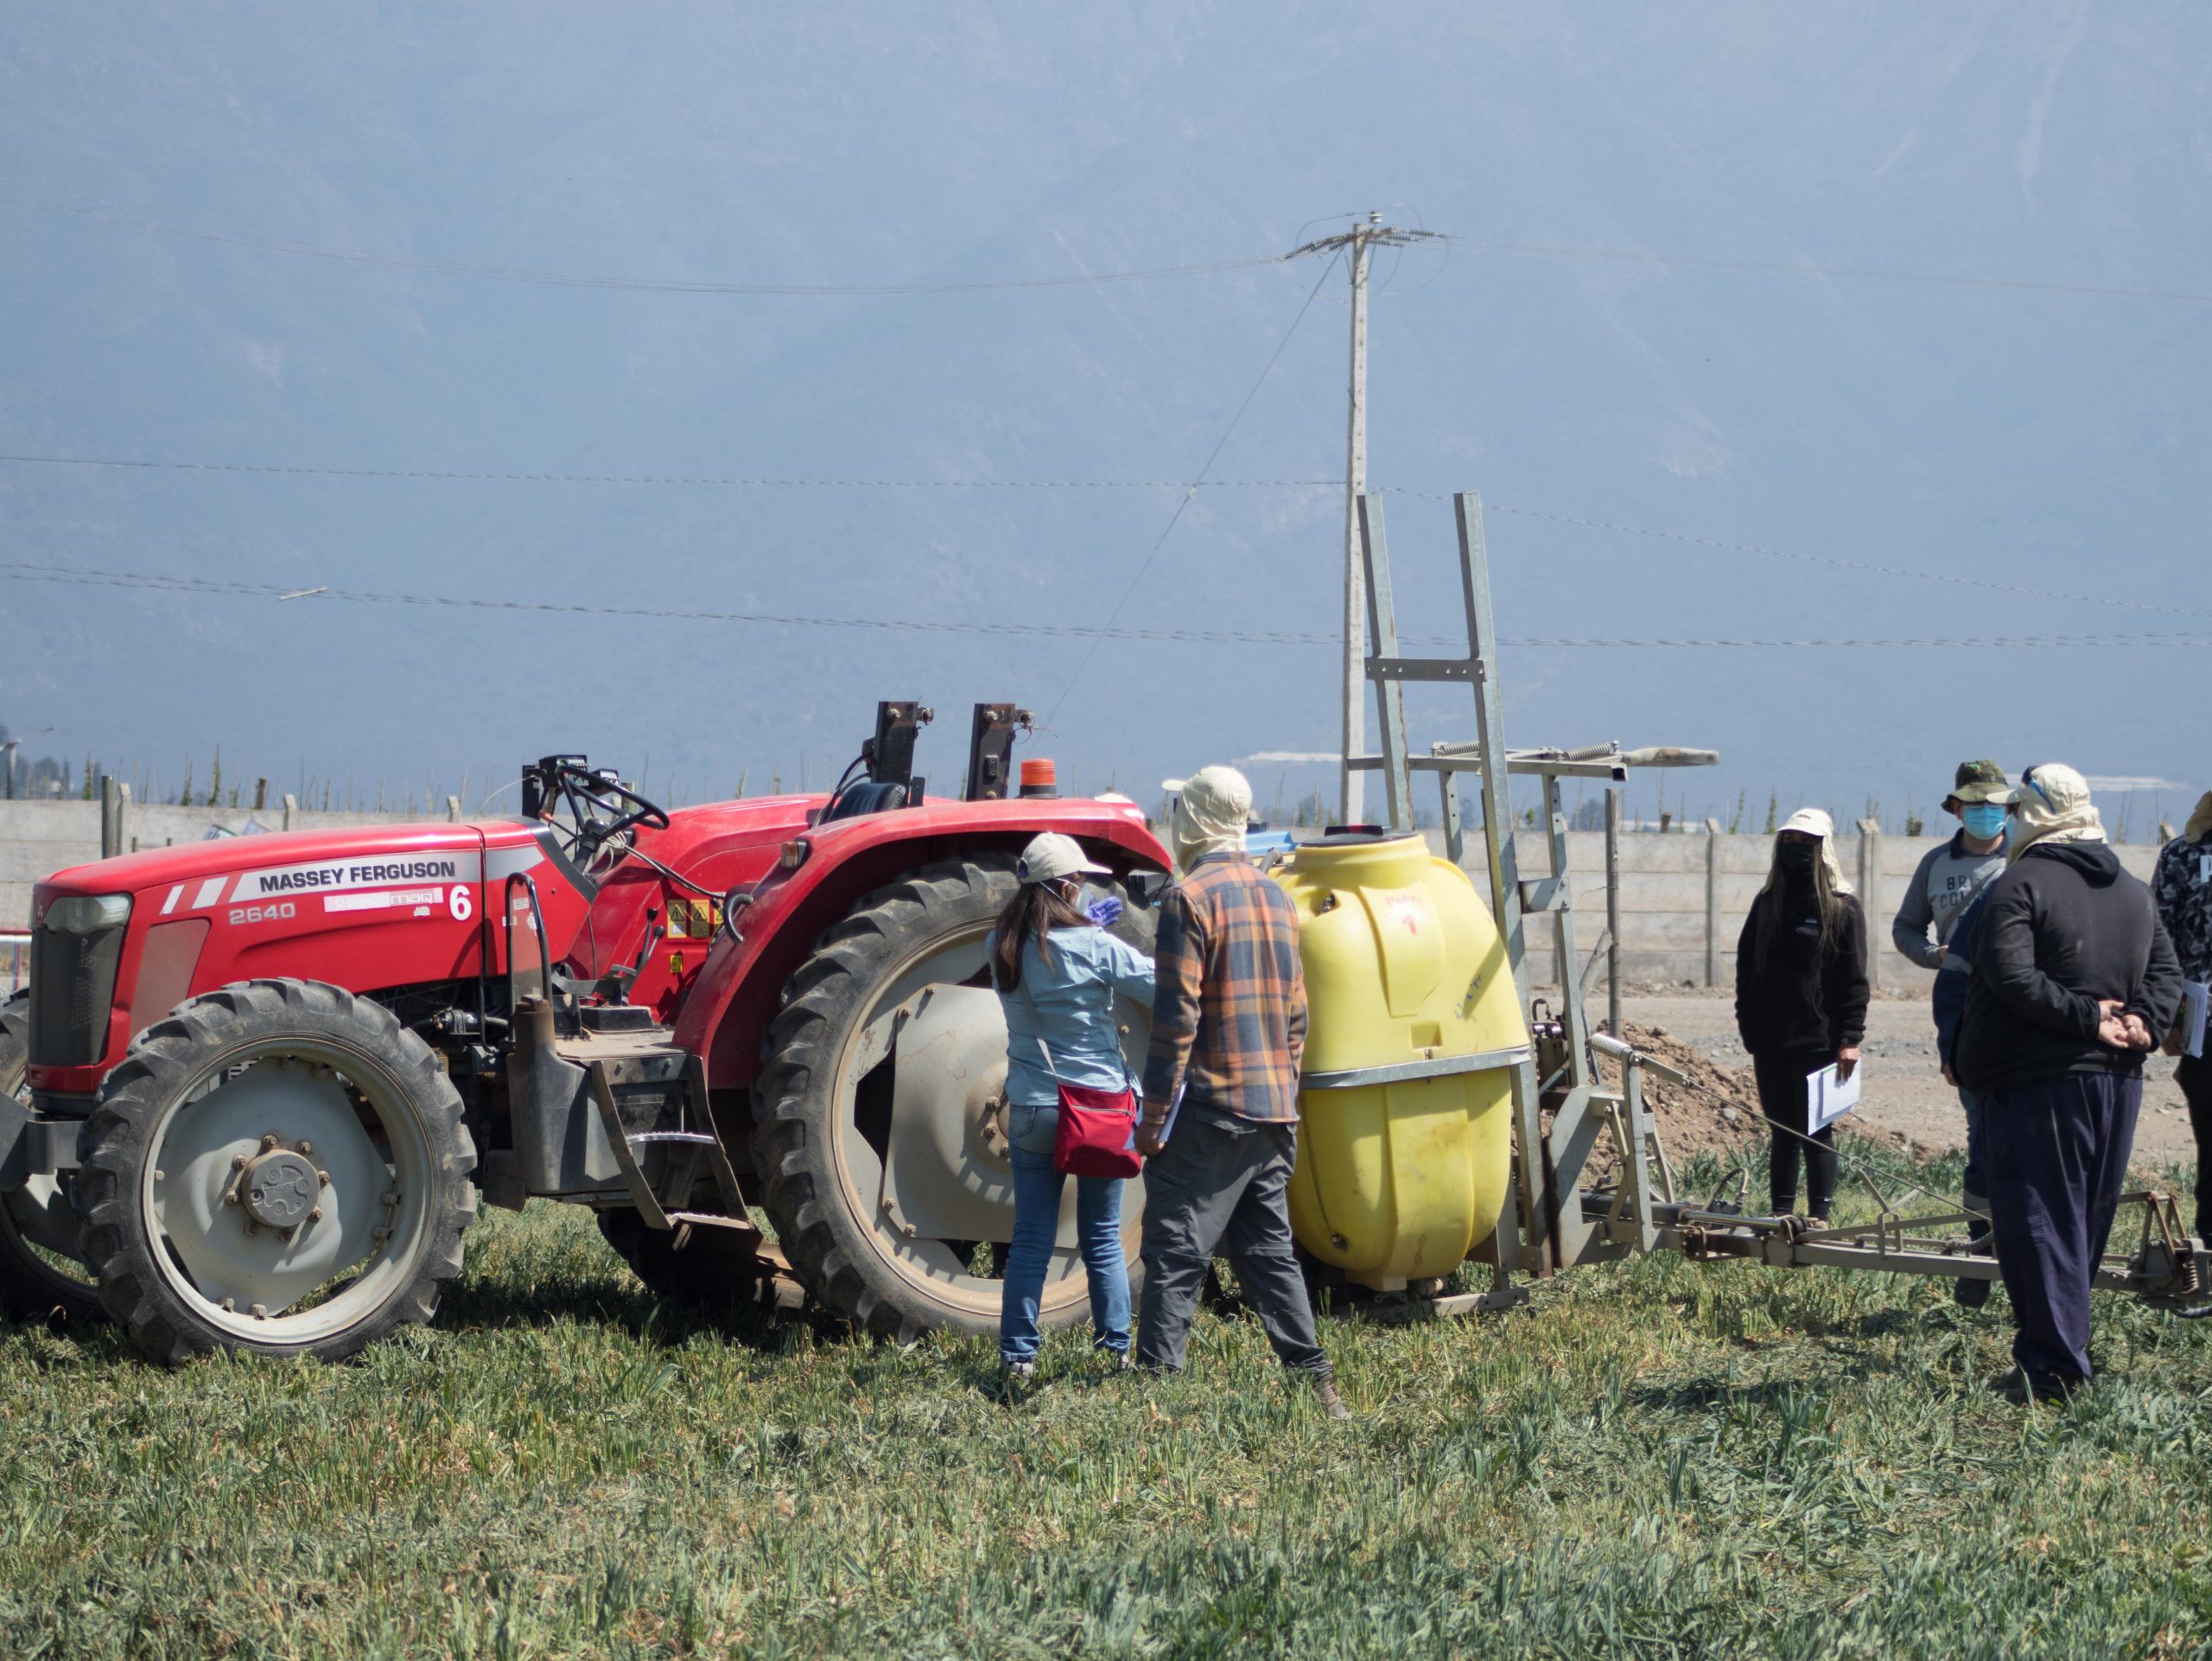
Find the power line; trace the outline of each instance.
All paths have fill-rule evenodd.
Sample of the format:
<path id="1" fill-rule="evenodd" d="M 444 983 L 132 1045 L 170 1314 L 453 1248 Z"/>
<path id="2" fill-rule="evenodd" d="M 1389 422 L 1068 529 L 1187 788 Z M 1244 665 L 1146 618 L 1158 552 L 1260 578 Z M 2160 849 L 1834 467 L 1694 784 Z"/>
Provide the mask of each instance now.
<path id="1" fill-rule="evenodd" d="M 1332 479 L 1068 480 L 893 479 L 721 475 L 557 474 L 493 471 L 347 468 L 0 453 L 0 463 L 96 468 L 442 481 L 751 488 L 1023 491 L 1175 490 L 1190 493 L 1198 490 L 1334 488 L 1343 481 Z M 1525 507 L 1485 500 L 1485 511 L 1530 519 L 1793 563 L 1976 589 L 1990 592 L 2190 618 L 2212 618 L 2212 612 L 2108 595 L 2050 589 L 1905 567 L 1898 567 Z M 1448 503 L 1449 494 L 1374 485 L 1374 492 Z"/>
<path id="2" fill-rule="evenodd" d="M 626 607 L 327 588 L 302 599 L 299 589 L 276 585 L 0 560 L 0 580 L 264 599 L 307 604 L 325 600 L 348 603 L 645 620 L 1073 640 L 1109 639 L 1164 642 L 1338 647 L 1338 635 L 1309 633 L 1078 626 L 843 616 L 831 614 Z M 1501 644 L 1521 649 L 1751 649 L 1995 648 L 1999 649 L 2203 647 L 2212 646 L 2212 634 L 2149 634 L 1979 637 L 1760 639 L 1738 638 L 1506 637 Z M 1404 644 L 1465 648 L 1465 642 L 1444 637 L 1404 636 Z"/>
<path id="3" fill-rule="evenodd" d="M 494 266 L 335 248 L 285 239 L 251 237 L 211 228 L 149 220 L 118 212 L 108 205 L 81 199 L 54 199 L 21 194 L 18 188 L 0 188 L 0 201 L 35 210 L 69 214 L 102 223 L 213 244 L 340 262 L 555 287 L 723 296 L 886 296 L 942 295 L 988 290 L 1060 288 L 1255 269 L 1281 263 L 1273 256 L 1140 270 L 1033 277 L 910 283 L 772 283 L 597 276 Z"/>
<path id="4" fill-rule="evenodd" d="M 0 188 L 0 201 L 36 211 L 60 213 L 151 233 L 296 257 L 546 286 L 709 295 L 773 296 L 895 296 L 1077 286 L 1249 270 L 1284 263 L 1281 257 L 1259 257 L 1138 270 L 1051 277 L 913 283 L 772 283 L 601 276 L 494 266 L 353 250 L 146 218 L 94 199 L 70 198 L 12 184 Z M 1493 239 L 1454 233 L 1421 232 L 1422 236 L 1508 258 L 1648 264 L 1673 268 L 1997 290 L 2196 308 L 2212 307 L 2212 293 L 1916 271 Z"/>
<path id="5" fill-rule="evenodd" d="M 2141 302 L 2190 308 L 2212 307 L 2212 293 L 2136 289 L 2116 286 L 1825 265 L 1809 262 L 1791 262 L 1661 253 L 1637 250 L 1497 241 L 1449 233 L 1437 235 L 1484 252 L 1515 258 L 1652 264 L 1665 267 L 2023 292 L 2064 296 Z"/>
<path id="6" fill-rule="evenodd" d="M 1046 716 L 1046 725 L 1090 665 L 1108 631 L 1118 618 L 1173 530 L 1311 308 L 1336 263 L 1333 259 L 1325 264 L 1300 310 L 1274 347 L 1193 480 L 1174 508 L 1167 522 Z"/>
<path id="7" fill-rule="evenodd" d="M 0 452 L 0 462 L 91 468 L 446 481 L 673 487 L 885 489 L 1081 490 L 1187 489 L 1192 481 L 1180 480 L 1021 480 L 760 476 L 691 474 L 605 474 L 486 470 L 448 470 L 156 460 Z M 1341 485 L 1339 479 L 1205 480 L 1206 488 L 1286 488 Z"/>

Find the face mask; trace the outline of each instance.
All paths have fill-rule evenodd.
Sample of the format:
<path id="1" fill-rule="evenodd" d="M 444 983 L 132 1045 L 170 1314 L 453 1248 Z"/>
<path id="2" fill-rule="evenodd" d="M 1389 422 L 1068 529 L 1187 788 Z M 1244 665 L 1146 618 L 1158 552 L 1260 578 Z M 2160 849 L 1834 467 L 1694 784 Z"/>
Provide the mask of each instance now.
<path id="1" fill-rule="evenodd" d="M 1819 852 L 1816 844 L 1804 842 L 1784 843 L 1777 850 L 1777 860 L 1781 869 L 1789 875 L 1808 875 Z"/>
<path id="2" fill-rule="evenodd" d="M 1962 809 L 1961 818 L 1967 832 L 1977 839 L 1986 840 L 2003 834 L 2008 815 L 2003 804 L 1976 803 L 1965 805 Z"/>

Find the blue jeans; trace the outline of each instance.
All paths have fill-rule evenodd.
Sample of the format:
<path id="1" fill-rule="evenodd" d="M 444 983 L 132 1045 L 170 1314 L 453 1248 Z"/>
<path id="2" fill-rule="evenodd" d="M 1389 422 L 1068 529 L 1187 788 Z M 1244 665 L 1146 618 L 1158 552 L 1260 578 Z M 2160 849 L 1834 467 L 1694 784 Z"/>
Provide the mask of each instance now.
<path id="1" fill-rule="evenodd" d="M 1001 1359 L 1007 1363 L 1033 1359 L 1039 1346 L 1039 1308 L 1055 1238 L 1065 1175 L 1054 1168 L 1052 1149 L 1058 1123 L 1058 1109 L 1013 1106 L 1008 1111 L 1009 1151 L 1016 1210 L 1010 1247 L 1005 1264 L 1001 1332 Z M 1126 1355 L 1130 1343 L 1131 1302 L 1121 1230 L 1123 1179 L 1077 1177 L 1077 1247 L 1086 1268 L 1096 1347 Z"/>

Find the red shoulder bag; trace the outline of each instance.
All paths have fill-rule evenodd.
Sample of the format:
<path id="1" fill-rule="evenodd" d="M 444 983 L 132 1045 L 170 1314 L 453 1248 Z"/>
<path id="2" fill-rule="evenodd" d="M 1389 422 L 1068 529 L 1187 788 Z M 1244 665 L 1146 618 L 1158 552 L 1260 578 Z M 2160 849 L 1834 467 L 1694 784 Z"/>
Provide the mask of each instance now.
<path id="1" fill-rule="evenodd" d="M 1134 1144 L 1139 1111 L 1136 1092 L 1129 1083 L 1116 1090 L 1071 1085 L 1058 1079 L 1051 1053 L 1042 1035 L 1042 1024 L 1025 977 L 1019 989 L 1048 1074 L 1053 1077 L 1058 1105 L 1053 1156 L 1054 1168 L 1064 1174 L 1120 1179 L 1139 1175 L 1142 1161 Z"/>

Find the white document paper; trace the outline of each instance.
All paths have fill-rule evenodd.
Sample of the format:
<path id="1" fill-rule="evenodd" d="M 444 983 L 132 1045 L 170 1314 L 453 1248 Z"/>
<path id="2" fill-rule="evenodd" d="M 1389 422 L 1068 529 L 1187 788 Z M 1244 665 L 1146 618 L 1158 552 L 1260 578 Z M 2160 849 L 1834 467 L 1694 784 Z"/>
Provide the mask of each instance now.
<path id="1" fill-rule="evenodd" d="M 2184 996 L 2181 1015 L 2183 1053 L 2192 1058 L 2203 1058 L 2209 1015 L 2212 1014 L 2212 988 L 2204 983 L 2184 981 Z"/>
<path id="2" fill-rule="evenodd" d="M 1187 1085 L 1187 1079 L 1179 1085 L 1171 1099 L 1168 1114 L 1160 1131 L 1160 1140 L 1163 1149 L 1173 1135 L 1175 1125 L 1179 1118 Z"/>
<path id="3" fill-rule="evenodd" d="M 1815 1134 L 1832 1124 L 1859 1104 L 1864 1067 L 1864 1062 L 1854 1067 L 1848 1079 L 1839 1079 L 1837 1065 L 1832 1064 L 1808 1076 L 1809 1130 Z"/>

